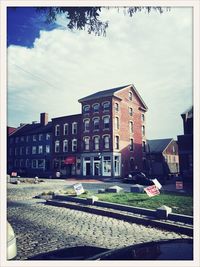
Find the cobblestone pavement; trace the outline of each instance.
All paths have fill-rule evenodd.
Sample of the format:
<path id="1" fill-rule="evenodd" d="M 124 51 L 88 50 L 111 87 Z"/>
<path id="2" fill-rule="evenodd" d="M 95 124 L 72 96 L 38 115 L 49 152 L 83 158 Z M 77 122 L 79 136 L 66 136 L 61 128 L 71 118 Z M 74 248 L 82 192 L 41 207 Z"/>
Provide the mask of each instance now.
<path id="1" fill-rule="evenodd" d="M 20 184 L 18 185 L 8 184 L 7 188 L 8 208 L 7 216 L 9 221 L 13 227 L 17 237 L 18 254 L 16 260 L 23 260 L 40 253 L 68 247 L 73 247 L 85 245 L 108 248 L 119 248 L 133 244 L 155 240 L 181 238 L 188 238 L 188 236 L 144 226 L 115 219 L 92 214 L 80 211 L 77 211 L 59 207 L 47 206 L 43 200 L 32 198 L 45 190 L 53 190 L 65 189 L 71 184 L 61 180 L 51 181 L 53 180 L 38 184 Z M 84 188 L 89 189 L 95 189 L 109 186 L 103 183 L 95 184 L 88 184 L 84 183 Z"/>

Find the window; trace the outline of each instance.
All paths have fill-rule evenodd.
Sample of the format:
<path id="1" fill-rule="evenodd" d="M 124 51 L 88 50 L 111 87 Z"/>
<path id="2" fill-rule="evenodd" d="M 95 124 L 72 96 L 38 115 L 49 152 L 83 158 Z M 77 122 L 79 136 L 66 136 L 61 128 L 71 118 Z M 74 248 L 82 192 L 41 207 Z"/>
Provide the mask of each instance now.
<path id="1" fill-rule="evenodd" d="M 21 143 L 22 142 L 24 141 L 24 137 L 23 135 L 20 139 Z"/>
<path id="2" fill-rule="evenodd" d="M 34 158 L 32 161 L 32 168 L 37 168 L 37 162 Z"/>
<path id="3" fill-rule="evenodd" d="M 93 122 L 94 130 L 99 130 L 99 118 L 94 118 Z"/>
<path id="4" fill-rule="evenodd" d="M 20 163 L 19 161 L 20 164 L 20 167 L 23 167 L 23 159 L 20 159 Z"/>
<path id="5" fill-rule="evenodd" d="M 56 125 L 55 128 L 55 136 L 59 136 L 60 134 L 60 125 Z"/>
<path id="6" fill-rule="evenodd" d="M 73 122 L 72 125 L 72 134 L 77 134 L 77 122 Z"/>
<path id="7" fill-rule="evenodd" d="M 23 155 L 23 147 L 20 147 L 20 155 Z"/>
<path id="8" fill-rule="evenodd" d="M 114 174 L 115 176 L 119 176 L 120 174 L 120 157 L 119 156 L 115 156 L 114 159 Z"/>
<path id="9" fill-rule="evenodd" d="M 84 120 L 84 131 L 87 131 L 85 132 L 89 131 L 90 127 L 90 120 L 88 119 L 86 120 Z"/>
<path id="10" fill-rule="evenodd" d="M 115 136 L 115 149 L 119 149 L 119 136 Z"/>
<path id="11" fill-rule="evenodd" d="M 119 110 L 119 104 L 117 103 L 115 103 L 115 111 L 118 112 Z"/>
<path id="12" fill-rule="evenodd" d="M 110 102 L 104 102 L 103 105 L 103 109 L 104 111 L 108 111 L 110 108 Z"/>
<path id="13" fill-rule="evenodd" d="M 84 148 L 85 150 L 89 150 L 89 137 L 84 137 Z"/>
<path id="14" fill-rule="evenodd" d="M 145 152 L 146 152 L 146 142 L 144 140 L 142 143 L 142 151 Z"/>
<path id="15" fill-rule="evenodd" d="M 64 140 L 63 143 L 63 152 L 68 152 L 68 140 Z"/>
<path id="16" fill-rule="evenodd" d="M 55 152 L 58 153 L 60 148 L 60 143 L 57 139 L 57 141 L 55 141 Z"/>
<path id="17" fill-rule="evenodd" d="M 93 107 L 93 111 L 95 112 L 99 112 L 99 104 L 97 103 L 98 104 L 94 104 Z"/>
<path id="18" fill-rule="evenodd" d="M 134 143 L 132 137 L 130 140 L 130 151 L 133 151 L 134 149 Z"/>
<path id="19" fill-rule="evenodd" d="M 42 141 L 43 135 L 44 134 L 39 134 L 39 141 Z"/>
<path id="20" fill-rule="evenodd" d="M 18 143 L 19 139 L 19 137 L 16 137 L 15 142 Z"/>
<path id="21" fill-rule="evenodd" d="M 104 125 L 104 129 L 109 129 L 109 122 L 110 118 L 107 116 L 108 117 L 104 117 L 103 120 Z"/>
<path id="22" fill-rule="evenodd" d="M 30 163 L 29 159 L 26 159 L 26 163 L 25 164 L 26 168 L 30 167 Z"/>
<path id="23" fill-rule="evenodd" d="M 37 148 L 36 146 L 32 146 L 32 154 L 36 154 Z"/>
<path id="24" fill-rule="evenodd" d="M 68 124 L 66 123 L 64 124 L 63 133 L 64 135 L 68 135 Z"/>
<path id="25" fill-rule="evenodd" d="M 39 145 L 38 150 L 38 154 L 42 154 L 43 152 L 43 146 L 41 145 Z"/>
<path id="26" fill-rule="evenodd" d="M 37 136 L 35 135 L 33 135 L 33 141 L 37 141 Z"/>
<path id="27" fill-rule="evenodd" d="M 106 176 L 111 176 L 111 157 L 109 156 L 104 156 L 103 159 L 103 175 Z"/>
<path id="28" fill-rule="evenodd" d="M 72 142 L 72 150 L 73 152 L 77 151 L 77 139 L 73 139 Z"/>
<path id="29" fill-rule="evenodd" d="M 50 140 L 50 134 L 48 132 L 46 135 L 46 140 Z"/>
<path id="30" fill-rule="evenodd" d="M 133 133 L 133 122 L 131 120 L 129 123 L 129 132 L 132 133 Z"/>
<path id="31" fill-rule="evenodd" d="M 94 148 L 95 150 L 99 150 L 99 136 L 95 136 L 93 142 L 94 140 Z"/>
<path id="32" fill-rule="evenodd" d="M 144 137 L 145 133 L 145 126 L 142 126 L 142 134 Z"/>
<path id="33" fill-rule="evenodd" d="M 119 128 L 119 117 L 115 117 L 115 129 L 118 130 Z"/>
<path id="34" fill-rule="evenodd" d="M 15 155 L 19 154 L 18 153 L 18 149 L 16 147 L 15 149 Z"/>
<path id="35" fill-rule="evenodd" d="M 132 116 L 133 116 L 133 108 L 129 107 L 129 115 Z"/>
<path id="36" fill-rule="evenodd" d="M 89 113 L 90 109 L 90 106 L 88 105 L 84 106 L 83 107 L 83 112 L 84 114 Z"/>
<path id="37" fill-rule="evenodd" d="M 45 164 L 43 159 L 38 159 L 37 164 L 39 169 L 40 168 L 44 168 Z"/>
<path id="38" fill-rule="evenodd" d="M 109 149 L 110 145 L 110 139 L 108 135 L 104 136 L 104 147 L 105 149 Z"/>
<path id="39" fill-rule="evenodd" d="M 132 92 L 129 92 L 129 100 L 132 101 L 133 100 L 133 96 Z"/>
<path id="40" fill-rule="evenodd" d="M 26 136 L 26 142 L 29 142 L 29 136 Z"/>
<path id="41" fill-rule="evenodd" d="M 146 121 L 145 120 L 145 116 L 146 115 L 142 114 L 141 115 L 142 122 Z"/>
<path id="42" fill-rule="evenodd" d="M 50 153 L 50 145 L 46 145 L 46 153 Z"/>

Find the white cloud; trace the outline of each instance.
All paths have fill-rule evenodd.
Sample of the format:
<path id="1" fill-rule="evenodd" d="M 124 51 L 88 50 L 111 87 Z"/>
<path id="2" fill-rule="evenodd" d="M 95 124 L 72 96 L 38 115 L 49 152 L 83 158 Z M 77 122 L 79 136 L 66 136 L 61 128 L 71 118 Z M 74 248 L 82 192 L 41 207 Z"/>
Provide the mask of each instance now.
<path id="1" fill-rule="evenodd" d="M 80 104 L 76 101 L 80 98 L 96 91 L 132 83 L 135 85 L 149 108 L 147 131 L 150 138 L 175 137 L 182 132 L 182 124 L 180 113 L 192 103 L 192 11 L 188 8 L 175 8 L 169 12 L 161 14 L 154 12 L 150 14 L 138 13 L 132 18 L 119 14 L 114 10 L 105 11 L 103 18 L 110 20 L 109 26 L 106 37 L 98 37 L 90 35 L 83 31 L 74 33 L 63 29 L 55 29 L 49 32 L 41 31 L 40 38 L 36 39 L 33 48 L 29 49 L 24 47 L 12 46 L 8 47 L 8 93 L 9 125 L 15 125 L 26 120 L 31 121 L 39 117 L 39 113 L 46 111 L 52 117 L 80 113 Z"/>

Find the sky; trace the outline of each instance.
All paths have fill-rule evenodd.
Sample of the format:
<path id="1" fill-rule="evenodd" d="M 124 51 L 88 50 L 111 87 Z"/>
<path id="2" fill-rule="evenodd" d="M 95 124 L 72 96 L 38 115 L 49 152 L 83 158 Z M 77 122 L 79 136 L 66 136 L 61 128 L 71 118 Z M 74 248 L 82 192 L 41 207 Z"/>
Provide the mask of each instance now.
<path id="1" fill-rule="evenodd" d="M 101 12 L 101 19 L 110 21 L 106 36 L 96 36 L 85 31 L 70 31 L 66 26 L 66 21 L 62 16 L 58 16 L 56 23 L 46 24 L 44 16 L 32 7 L 13 9 L 8 7 L 7 16 L 7 55 L 8 61 L 7 118 L 9 126 L 16 127 L 21 123 L 29 123 L 39 120 L 41 112 L 47 112 L 50 119 L 55 117 L 76 114 L 81 112 L 81 105 L 78 99 L 101 90 L 117 87 L 129 84 L 133 84 L 148 107 L 146 115 L 146 129 L 147 139 L 168 138 L 174 138 L 183 133 L 183 125 L 180 114 L 191 106 L 193 101 L 192 74 L 192 9 L 185 7 L 171 8 L 169 12 L 160 13 L 153 11 L 149 14 L 145 12 L 137 13 L 131 18 L 113 8 Z"/>

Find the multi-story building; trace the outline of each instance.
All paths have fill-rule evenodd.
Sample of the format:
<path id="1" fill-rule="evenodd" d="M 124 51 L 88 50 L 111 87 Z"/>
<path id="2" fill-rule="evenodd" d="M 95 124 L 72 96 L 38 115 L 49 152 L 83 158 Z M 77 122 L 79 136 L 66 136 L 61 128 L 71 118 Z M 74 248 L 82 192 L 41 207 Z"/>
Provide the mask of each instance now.
<path id="1" fill-rule="evenodd" d="M 179 172 L 179 164 L 178 147 L 177 142 L 172 138 L 168 138 L 166 139 L 161 139 L 147 140 L 147 156 L 149 168 L 149 173 L 150 175 L 159 177 L 160 180 L 165 181 L 163 180 L 171 177 L 169 176 L 177 175 Z"/>
<path id="2" fill-rule="evenodd" d="M 145 129 L 145 113 L 148 108 L 133 85 L 129 85 L 120 87 L 101 91 L 83 98 L 78 101 L 82 104 L 82 133 L 81 137 L 83 144 L 81 157 L 82 175 L 85 176 L 106 176 L 119 177 L 127 175 L 131 170 L 138 169 L 143 169 L 146 161 L 145 154 L 144 155 L 146 142 Z"/>
<path id="3" fill-rule="evenodd" d="M 178 136 L 179 155 L 180 163 L 180 172 L 182 177 L 186 180 L 192 182 L 193 180 L 193 107 L 188 108 L 185 112 L 181 114 L 181 116 L 183 120 L 183 124 L 184 134 Z"/>
<path id="4" fill-rule="evenodd" d="M 9 172 L 14 171 L 28 175 L 47 175 L 55 177 L 59 174 L 63 177 L 75 176 L 98 177 L 122 177 L 126 175 L 131 171 L 136 169 L 142 170 L 146 169 L 146 154 L 145 113 L 148 108 L 133 85 L 128 85 L 120 87 L 101 91 L 83 98 L 79 100 L 82 106 L 82 113 L 79 114 L 54 118 L 48 124 L 48 117 L 46 113 L 42 113 L 40 123 L 35 123 L 22 125 L 12 134 L 9 137 L 8 154 L 8 168 Z"/>
<path id="5" fill-rule="evenodd" d="M 54 177 L 58 171 L 62 176 L 67 177 L 72 176 L 81 175 L 80 157 L 81 151 L 81 131 L 82 131 L 81 127 L 82 115 L 78 113 L 77 115 L 65 116 L 52 119 L 52 170 Z"/>
<path id="6" fill-rule="evenodd" d="M 25 176 L 39 176 L 48 177 L 51 173 L 50 167 L 51 157 L 51 143 L 52 123 L 48 121 L 48 113 L 40 113 L 40 123 L 33 122 L 32 124 L 21 124 L 20 127 L 10 134 L 8 138 L 8 148 L 7 163 L 8 173 L 17 172 L 18 175 Z"/>

